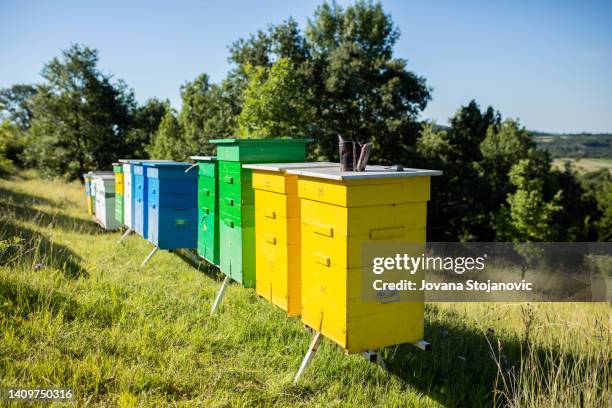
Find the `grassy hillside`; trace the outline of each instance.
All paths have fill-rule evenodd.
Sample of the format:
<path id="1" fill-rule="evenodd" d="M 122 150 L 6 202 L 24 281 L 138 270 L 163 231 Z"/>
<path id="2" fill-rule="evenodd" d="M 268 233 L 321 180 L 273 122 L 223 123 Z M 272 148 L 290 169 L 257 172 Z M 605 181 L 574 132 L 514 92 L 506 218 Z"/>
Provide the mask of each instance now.
<path id="1" fill-rule="evenodd" d="M 145 268 L 138 267 L 152 246 L 137 236 L 131 236 L 121 245 L 116 245 L 119 233 L 104 233 L 86 215 L 83 188 L 77 183 L 42 181 L 33 172 L 0 181 L 0 386 L 43 387 L 72 387 L 77 405 L 162 406 L 170 404 L 212 406 L 491 406 L 495 398 L 519 406 L 609 406 L 610 348 L 610 306 L 603 304 L 428 304 L 426 311 L 426 338 L 433 343 L 433 351 L 426 353 L 407 345 L 384 349 L 388 373 L 358 356 L 348 356 L 326 339 L 300 384 L 294 387 L 291 382 L 311 338 L 300 322 L 258 298 L 253 291 L 231 284 L 219 314 L 209 318 L 209 310 L 221 278 L 212 270 L 192 266 L 176 255 L 161 251 Z"/>

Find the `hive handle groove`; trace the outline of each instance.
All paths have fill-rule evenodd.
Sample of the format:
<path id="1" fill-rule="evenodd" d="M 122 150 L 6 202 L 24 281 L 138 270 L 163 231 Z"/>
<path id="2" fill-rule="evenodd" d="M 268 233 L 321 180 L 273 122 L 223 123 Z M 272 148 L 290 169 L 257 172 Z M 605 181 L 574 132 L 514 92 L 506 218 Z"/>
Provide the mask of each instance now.
<path id="1" fill-rule="evenodd" d="M 314 255 L 314 259 L 316 263 L 323 265 L 327 267 L 330 267 L 331 263 L 331 260 L 329 256 L 322 254 L 317 252 L 317 253 L 312 254 Z"/>
<path id="2" fill-rule="evenodd" d="M 312 229 L 314 233 L 330 237 L 333 237 L 333 227 L 327 225 L 313 224 L 308 224 Z"/>
<path id="3" fill-rule="evenodd" d="M 376 229 L 370 230 L 370 239 L 375 240 L 383 239 L 400 237 L 404 236 L 406 232 L 406 228 L 403 226 L 399 226 L 401 227 L 396 227 L 380 229 Z"/>

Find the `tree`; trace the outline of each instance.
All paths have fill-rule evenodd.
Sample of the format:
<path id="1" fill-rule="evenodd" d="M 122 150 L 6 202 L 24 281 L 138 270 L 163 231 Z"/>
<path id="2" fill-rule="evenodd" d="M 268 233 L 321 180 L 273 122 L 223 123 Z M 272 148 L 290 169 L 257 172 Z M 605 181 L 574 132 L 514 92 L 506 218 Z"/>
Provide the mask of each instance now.
<path id="1" fill-rule="evenodd" d="M 508 206 L 503 209 L 504 216 L 500 225 L 500 235 L 513 242 L 551 242 L 558 239 L 558 230 L 552 224 L 555 215 L 563 209 L 560 204 L 563 191 L 558 191 L 551 197 L 547 199 L 544 193 L 544 183 L 545 177 L 549 170 L 550 163 L 545 156 L 531 149 L 529 157 L 521 160 L 513 166 L 509 174 L 511 184 L 515 187 L 516 191 L 508 196 L 507 201 Z"/>
<path id="2" fill-rule="evenodd" d="M 208 141 L 213 139 L 231 136 L 235 128 L 235 113 L 226 93 L 226 88 L 222 85 L 210 84 L 208 75 L 202 74 L 193 81 L 185 84 L 181 87 L 181 94 L 183 106 L 179 115 L 179 121 L 184 134 L 183 142 L 187 144 L 187 151 L 191 154 L 209 154 L 213 152 L 213 147 Z"/>
<path id="3" fill-rule="evenodd" d="M 479 229 L 486 232 L 488 239 L 494 239 L 496 232 L 497 219 L 500 207 L 505 204 L 508 194 L 512 193 L 514 189 L 509 179 L 510 171 L 520 160 L 528 157 L 529 150 L 535 148 L 535 144 L 531 139 L 527 131 L 521 127 L 517 120 L 507 119 L 498 125 L 490 125 L 486 132 L 486 136 L 480 144 L 480 160 L 475 162 L 474 166 L 477 170 L 480 181 L 479 190 L 483 193 L 478 195 L 478 208 L 482 216 L 482 224 Z"/>
<path id="4" fill-rule="evenodd" d="M 34 85 L 26 84 L 16 84 L 8 88 L 0 90 L 0 119 L 7 119 L 24 131 L 30 127 L 30 123 L 32 119 L 32 98 L 37 94 L 37 89 Z"/>
<path id="5" fill-rule="evenodd" d="M 136 108 L 132 115 L 130 126 L 126 136 L 124 157 L 147 158 L 147 148 L 152 142 L 153 138 L 159 127 L 162 119 L 170 108 L 170 101 L 161 101 L 155 98 L 146 101 L 145 104 Z"/>
<path id="6" fill-rule="evenodd" d="M 185 160 L 189 154 L 183 141 L 183 132 L 178 120 L 176 112 L 172 109 L 167 109 L 165 114 L 162 119 L 158 129 L 152 139 L 151 143 L 147 148 L 147 152 L 152 159 L 160 159 Z"/>
<path id="7" fill-rule="evenodd" d="M 375 148 L 371 157 L 373 162 L 388 163 L 408 162 L 415 157 L 414 147 L 419 131 L 418 116 L 430 99 L 430 93 L 423 78 L 407 70 L 406 60 L 393 57 L 393 48 L 399 36 L 390 16 L 385 13 L 380 3 L 359 1 L 345 9 L 334 3 L 325 3 L 318 8 L 303 35 L 294 19 L 260 32 L 246 40 L 240 40 L 232 45 L 230 60 L 237 65 L 229 77 L 235 89 L 246 89 L 248 82 L 246 66 L 261 66 L 269 68 L 275 61 L 284 57 L 289 59 L 308 92 L 303 98 L 313 111 L 312 122 L 307 128 L 316 139 L 316 154 L 322 158 L 338 158 L 337 135 L 361 142 L 372 141 Z"/>
<path id="8" fill-rule="evenodd" d="M 73 45 L 58 58 L 54 58 L 43 68 L 42 75 L 45 81 L 38 89 L 38 93 L 33 99 L 33 119 L 29 134 L 26 155 L 29 160 L 34 163 L 47 175 L 65 175 L 70 178 L 79 178 L 85 170 L 107 168 L 124 149 L 125 137 L 135 105 L 133 94 L 122 81 L 112 82 L 110 77 L 101 73 L 97 68 L 98 58 L 97 51 L 81 45 Z"/>
<path id="9" fill-rule="evenodd" d="M 22 156 L 24 149 L 24 141 L 25 139 L 24 132 L 18 125 L 8 120 L 6 120 L 0 124 L 0 165 L 6 166 L 12 164 L 22 166 L 23 164 Z"/>
<path id="10" fill-rule="evenodd" d="M 471 100 L 466 106 L 462 106 L 450 121 L 450 128 L 442 129 L 430 123 L 425 125 L 416 144 L 420 159 L 414 162 L 422 167 L 439 169 L 445 172 L 443 176 L 433 180 L 431 190 L 432 199 L 428 219 L 428 239 L 441 242 L 458 241 L 471 241 L 475 240 L 490 241 L 495 238 L 495 228 L 491 218 L 490 209 L 486 206 L 490 191 L 486 186 L 479 164 L 483 160 L 481 146 L 488 133 L 497 133 L 501 117 L 491 106 L 482 112 L 477 102 Z M 484 144 L 495 144 L 492 140 Z"/>
<path id="11" fill-rule="evenodd" d="M 243 94 L 244 101 L 241 112 L 238 118 L 239 133 L 243 136 L 278 137 L 283 136 L 303 136 L 308 134 L 308 127 L 313 119 L 313 110 L 307 102 L 306 89 L 301 79 L 288 58 L 282 57 L 269 68 L 261 66 L 256 67 L 248 66 L 246 72 L 248 79 L 248 85 Z"/>
<path id="12" fill-rule="evenodd" d="M 609 176 L 602 184 L 602 188 L 596 194 L 598 208 L 601 213 L 601 217 L 596 220 L 595 224 L 598 234 L 598 240 L 602 242 L 608 242 L 612 241 L 612 181 Z"/>

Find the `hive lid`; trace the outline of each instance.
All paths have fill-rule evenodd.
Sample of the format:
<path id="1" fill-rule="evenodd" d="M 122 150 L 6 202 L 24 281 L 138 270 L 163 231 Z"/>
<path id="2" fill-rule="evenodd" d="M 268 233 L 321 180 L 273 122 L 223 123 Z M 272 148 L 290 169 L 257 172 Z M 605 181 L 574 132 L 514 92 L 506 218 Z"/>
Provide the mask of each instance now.
<path id="1" fill-rule="evenodd" d="M 164 160 L 144 159 L 120 159 L 119 161 L 120 163 L 133 164 L 139 164 L 151 162 L 173 162 L 173 160 Z"/>
<path id="2" fill-rule="evenodd" d="M 205 161 L 215 161 L 217 160 L 216 156 L 190 156 L 190 159 L 194 160 Z"/>
<path id="3" fill-rule="evenodd" d="M 234 144 L 247 145 L 251 144 L 252 145 L 259 144 L 263 142 L 267 142 L 272 144 L 295 143 L 309 143 L 313 141 L 313 139 L 303 138 L 287 138 L 277 139 L 255 138 L 228 138 L 226 139 L 219 139 L 209 140 L 209 142 L 214 144 L 221 145 L 230 145 Z"/>
<path id="4" fill-rule="evenodd" d="M 335 167 L 331 168 L 321 168 L 299 169 L 287 170 L 287 174 L 293 174 L 310 177 L 341 181 L 346 180 L 369 179 L 412 177 L 435 176 L 441 175 L 443 171 L 435 170 L 405 168 L 401 171 L 396 171 L 393 166 L 379 166 L 377 165 L 367 166 L 365 171 L 361 172 L 353 172 L 341 171 L 339 164 Z"/>
<path id="5" fill-rule="evenodd" d="M 270 171 L 276 171 L 278 172 L 293 169 L 301 169 L 322 168 L 339 166 L 339 163 L 327 162 L 296 162 L 292 163 L 274 163 L 252 164 L 245 164 L 241 166 L 244 168 L 257 170 Z"/>
<path id="6" fill-rule="evenodd" d="M 151 162 L 147 162 L 141 163 L 144 165 L 142 166 L 151 167 L 181 167 L 192 166 L 193 164 L 194 163 L 186 162 L 176 162 L 172 161 L 162 162 L 153 161 Z"/>

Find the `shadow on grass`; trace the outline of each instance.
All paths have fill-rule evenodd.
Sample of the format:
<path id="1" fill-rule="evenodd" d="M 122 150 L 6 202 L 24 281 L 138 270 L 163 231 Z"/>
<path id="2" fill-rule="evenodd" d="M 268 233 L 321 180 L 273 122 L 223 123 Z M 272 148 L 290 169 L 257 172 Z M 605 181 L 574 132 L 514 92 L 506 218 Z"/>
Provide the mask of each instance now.
<path id="1" fill-rule="evenodd" d="M 68 320 L 72 320 L 79 314 L 79 304 L 69 296 L 57 291 L 43 291 L 29 284 L 17 281 L 7 278 L 0 277 L 0 308 L 8 315 L 27 317 L 32 314 L 43 310 L 48 311 L 54 316 L 62 313 L 64 318 Z"/>
<path id="2" fill-rule="evenodd" d="M 4 265 L 15 264 L 30 264 L 31 267 L 40 269 L 48 267 L 54 268 L 63 272 L 65 276 L 72 278 L 87 277 L 88 273 L 81 265 L 82 258 L 65 246 L 51 241 L 44 235 L 36 231 L 15 224 L 5 219 L 0 219 L 0 240 L 4 242 L 0 249 L 0 264 Z"/>
<path id="3" fill-rule="evenodd" d="M 222 273 L 218 267 L 213 265 L 207 261 L 202 258 L 198 256 L 195 250 L 181 249 L 169 251 L 176 255 L 180 259 L 184 262 L 193 267 L 198 269 L 198 271 L 202 272 L 211 278 L 215 280 L 223 280 L 226 275 Z"/>
<path id="4" fill-rule="evenodd" d="M 388 348 L 383 353 L 389 372 L 405 381 L 407 385 L 415 388 L 446 406 L 457 407 L 503 406 L 504 402 L 500 395 L 495 396 L 495 390 L 503 388 L 487 337 L 495 349 L 496 358 L 502 361 L 503 370 L 518 371 L 521 363 L 521 350 L 524 346 L 522 340 L 517 338 L 497 338 L 494 332 L 483 333 L 476 328 L 468 326 L 461 322 L 465 319 L 456 312 L 445 310 L 443 318 L 439 318 L 441 312 L 435 305 L 429 304 L 427 310 L 425 337 L 432 345 L 432 351 L 423 352 L 408 344 Z M 542 349 L 532 350 L 545 369 L 552 370 L 556 367 L 547 367 L 546 351 Z M 572 355 L 558 352 L 558 357 L 572 368 L 576 358 Z M 498 340 L 502 347 L 500 359 L 498 348 Z"/>
<path id="5" fill-rule="evenodd" d="M 50 226 L 59 228 L 65 231 L 79 232 L 91 234 L 101 231 L 96 223 L 91 220 L 85 220 L 57 212 L 53 214 L 31 207 L 35 205 L 46 205 L 61 209 L 61 206 L 49 199 L 34 196 L 24 193 L 6 189 L 0 187 L 0 205 L 7 216 L 15 219 L 38 224 L 42 226 Z"/>

